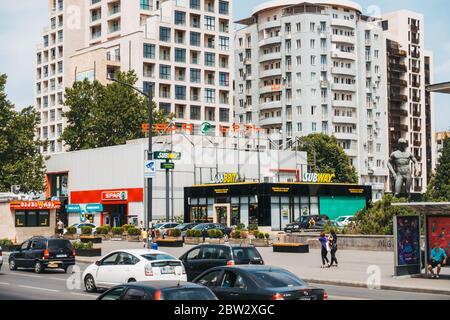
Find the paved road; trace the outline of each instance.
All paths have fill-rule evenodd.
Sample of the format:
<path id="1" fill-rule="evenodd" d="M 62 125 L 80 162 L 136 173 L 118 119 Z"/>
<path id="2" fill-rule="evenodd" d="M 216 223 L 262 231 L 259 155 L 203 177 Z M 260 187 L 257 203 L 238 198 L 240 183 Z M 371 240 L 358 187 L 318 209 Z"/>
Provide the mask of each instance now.
<path id="1" fill-rule="evenodd" d="M 81 272 L 86 268 L 87 264 L 77 264 L 71 274 L 65 274 L 59 271 L 47 271 L 42 274 L 36 274 L 32 271 L 24 270 L 14 271 L 10 271 L 6 263 L 0 273 L 0 300 L 94 300 L 99 294 L 89 294 L 83 291 L 83 286 L 81 282 Z M 358 288 L 313 284 L 312 285 L 326 289 L 329 294 L 331 300 L 434 300 L 450 300 L 450 296 L 446 295 L 439 295 L 380 290 L 371 290 L 363 288 Z"/>

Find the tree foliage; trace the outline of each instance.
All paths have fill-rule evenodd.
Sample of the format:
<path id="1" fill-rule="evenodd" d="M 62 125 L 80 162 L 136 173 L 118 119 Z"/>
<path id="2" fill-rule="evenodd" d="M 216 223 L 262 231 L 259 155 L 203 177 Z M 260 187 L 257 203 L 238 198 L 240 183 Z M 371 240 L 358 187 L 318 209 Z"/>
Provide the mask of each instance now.
<path id="1" fill-rule="evenodd" d="M 448 138 L 444 140 L 443 149 L 436 168 L 436 173 L 432 177 L 429 184 L 428 189 L 426 196 L 426 201 L 440 201 L 445 202 L 450 201 L 450 139 Z"/>
<path id="2" fill-rule="evenodd" d="M 393 235 L 393 220 L 396 215 L 414 215 L 418 214 L 412 209 L 403 207 L 392 206 L 392 203 L 403 203 L 407 201 L 406 199 L 396 198 L 391 195 L 385 195 L 381 200 L 372 204 L 370 208 L 358 212 L 355 217 L 355 221 L 344 228 L 344 233 L 378 235 Z"/>
<path id="3" fill-rule="evenodd" d="M 16 184 L 21 186 L 21 191 L 26 193 L 31 192 L 42 192 L 45 188 L 45 181 L 44 177 L 45 173 L 44 159 L 39 152 L 39 147 L 44 144 L 40 141 L 35 139 L 35 129 L 39 121 L 39 114 L 32 107 L 28 107 L 20 111 L 16 111 L 13 104 L 8 100 L 5 91 L 7 76 L 0 73 L 0 191 L 10 191 L 11 186 Z"/>
<path id="4" fill-rule="evenodd" d="M 316 134 L 312 134 L 299 138 L 298 150 L 307 152 L 308 160 L 308 164 L 313 167 L 315 167 L 315 171 L 319 173 L 324 173 L 335 174 L 334 182 L 341 183 L 358 183 L 358 177 L 355 168 L 351 165 L 348 157 L 338 143 L 335 137 L 320 133 Z"/>
<path id="5" fill-rule="evenodd" d="M 67 88 L 65 94 L 65 105 L 71 109 L 63 114 L 67 119 L 67 126 L 62 135 L 62 139 L 70 151 L 118 145 L 126 143 L 126 141 L 145 137 L 141 127 L 143 123 L 148 123 L 148 99 L 132 89 L 118 83 L 109 84 L 105 86 L 97 81 L 92 82 L 87 80 L 80 82 L 75 82 L 71 88 Z M 117 73 L 117 79 L 132 86 L 136 85 L 138 79 L 134 71 L 124 73 Z M 169 118 L 160 111 L 156 110 L 155 104 L 153 104 L 153 115 L 154 123 L 167 123 Z"/>

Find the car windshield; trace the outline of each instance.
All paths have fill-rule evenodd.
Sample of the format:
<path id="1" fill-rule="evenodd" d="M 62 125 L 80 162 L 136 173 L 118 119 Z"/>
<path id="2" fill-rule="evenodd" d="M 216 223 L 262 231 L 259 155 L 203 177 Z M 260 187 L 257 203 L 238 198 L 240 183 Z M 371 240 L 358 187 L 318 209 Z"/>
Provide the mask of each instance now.
<path id="1" fill-rule="evenodd" d="M 49 240 L 48 243 L 48 249 L 50 250 L 63 249 L 67 249 L 72 250 L 72 246 L 70 242 L 71 241 L 60 239 L 57 239 L 53 240 Z"/>
<path id="2" fill-rule="evenodd" d="M 142 257 L 149 261 L 166 260 L 175 260 L 177 259 L 167 254 L 162 254 L 163 253 L 159 254 L 146 254 L 142 255 Z"/>
<path id="3" fill-rule="evenodd" d="M 163 291 L 164 300 L 192 300 L 196 301 L 203 300 L 217 300 L 213 293 L 205 288 L 183 288 L 181 289 L 168 289 Z"/>
<path id="4" fill-rule="evenodd" d="M 300 217 L 295 220 L 297 224 L 298 223 L 304 222 L 309 220 L 309 217 L 305 216 L 301 216 L 303 217 Z"/>
<path id="5" fill-rule="evenodd" d="M 249 260 L 262 260 L 261 256 L 257 250 L 256 248 L 252 247 L 232 247 L 233 255 L 236 259 Z"/>
<path id="6" fill-rule="evenodd" d="M 159 228 L 165 224 L 159 223 L 157 224 L 156 225 L 155 223 L 154 228 Z"/>
<path id="7" fill-rule="evenodd" d="M 262 287 L 271 288 L 293 287 L 300 286 L 305 287 L 308 285 L 293 274 L 287 271 L 281 270 L 273 270 L 271 271 L 262 271 L 252 272 L 252 275 L 257 279 L 255 279 Z"/>
<path id="8" fill-rule="evenodd" d="M 341 222 L 347 219 L 345 218 L 347 217 L 339 217 L 335 220 L 338 222 Z"/>
<path id="9" fill-rule="evenodd" d="M 205 228 L 206 226 L 207 228 L 207 224 L 200 224 L 196 226 L 192 229 L 195 230 L 201 230 Z"/>

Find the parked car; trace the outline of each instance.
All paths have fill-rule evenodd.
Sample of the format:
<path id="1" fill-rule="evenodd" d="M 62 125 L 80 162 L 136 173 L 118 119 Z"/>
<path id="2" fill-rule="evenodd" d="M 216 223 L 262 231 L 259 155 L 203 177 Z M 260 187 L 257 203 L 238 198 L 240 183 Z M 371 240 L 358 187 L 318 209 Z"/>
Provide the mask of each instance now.
<path id="1" fill-rule="evenodd" d="M 322 220 L 327 221 L 329 221 L 329 217 L 326 215 L 311 215 L 307 216 L 302 216 L 296 219 L 294 223 L 289 224 L 288 223 L 284 229 L 285 233 L 299 232 L 302 230 L 308 229 L 309 227 L 309 222 L 312 217 L 316 223 Z"/>
<path id="2" fill-rule="evenodd" d="M 206 286 L 211 289 L 220 300 L 324 300 L 328 299 L 328 294 L 322 289 L 312 288 L 305 282 L 292 273 L 282 268 L 266 266 L 244 266 L 223 266 L 210 269 L 199 276 L 192 282 Z"/>
<path id="3" fill-rule="evenodd" d="M 92 228 L 92 234 L 96 234 L 96 230 L 97 226 L 95 224 L 89 223 L 76 223 L 78 224 L 74 224 L 70 227 L 74 227 L 76 228 L 76 232 L 77 234 L 81 234 L 81 231 L 83 227 L 88 226 Z M 67 231 L 67 229 L 64 229 L 64 233 L 68 232 Z"/>
<path id="4" fill-rule="evenodd" d="M 212 230 L 213 229 L 222 231 L 224 235 L 225 240 L 227 240 L 232 232 L 232 228 L 226 227 L 224 225 L 216 223 L 201 223 L 192 228 L 192 230 L 200 230 L 202 233 L 203 237 L 207 237 L 208 235 L 208 230 Z"/>
<path id="5" fill-rule="evenodd" d="M 252 264 L 263 265 L 264 261 L 262 257 L 256 248 L 252 246 L 228 245 L 217 245 L 203 244 L 193 248 L 181 256 L 180 259 L 183 263 L 186 269 L 187 277 L 188 281 L 191 281 L 203 272 L 211 268 L 219 266 L 232 265 Z"/>
<path id="6" fill-rule="evenodd" d="M 182 223 L 175 227 L 174 229 L 177 229 L 181 231 L 181 236 L 184 238 L 186 235 L 187 231 L 193 228 L 199 224 L 197 223 Z"/>
<path id="7" fill-rule="evenodd" d="M 45 269 L 62 269 L 65 273 L 69 267 L 75 264 L 75 252 L 70 241 L 68 240 L 51 237 L 34 237 L 22 243 L 19 249 L 12 252 L 9 257 L 9 268 L 13 271 L 19 268 L 34 268 L 35 273 L 41 273 L 45 271 Z"/>
<path id="8" fill-rule="evenodd" d="M 117 286 L 105 292 L 96 299 L 99 300 L 186 300 L 195 301 L 214 300 L 218 300 L 212 291 L 208 288 L 204 286 L 187 282 L 169 281 L 149 281 L 144 282 L 130 283 Z"/>
<path id="9" fill-rule="evenodd" d="M 353 216 L 339 216 L 335 221 L 340 225 L 343 227 L 347 226 L 348 225 L 354 221 L 355 221 L 355 217 Z"/>
<path id="10" fill-rule="evenodd" d="M 171 229 L 176 227 L 180 224 L 176 223 L 157 223 L 159 224 L 155 224 L 154 227 L 155 230 L 159 230 L 159 232 L 161 236 L 165 234 L 167 231 L 167 229 Z"/>
<path id="11" fill-rule="evenodd" d="M 2 248 L 0 245 L 0 272 L 3 264 L 3 263 Z"/>
<path id="12" fill-rule="evenodd" d="M 93 292 L 100 288 L 109 288 L 121 284 L 140 281 L 169 280 L 186 281 L 186 273 L 182 262 L 174 257 L 164 252 L 156 250 L 138 249 L 133 249 L 129 250 L 123 250 L 113 251 L 98 261 L 88 267 L 84 272 L 82 278 L 84 282 L 86 291 Z"/>

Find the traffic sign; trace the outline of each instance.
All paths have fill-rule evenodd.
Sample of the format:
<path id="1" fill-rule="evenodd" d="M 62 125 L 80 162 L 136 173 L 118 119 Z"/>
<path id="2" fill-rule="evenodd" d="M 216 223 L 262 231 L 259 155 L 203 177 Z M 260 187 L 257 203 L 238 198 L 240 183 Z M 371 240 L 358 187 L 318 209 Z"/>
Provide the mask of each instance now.
<path id="1" fill-rule="evenodd" d="M 171 170 L 175 169 L 175 163 L 171 162 L 162 162 L 161 165 L 161 169 L 167 169 Z"/>
<path id="2" fill-rule="evenodd" d="M 181 153 L 177 152 L 165 152 L 157 151 L 159 152 L 154 152 L 154 159 L 157 160 L 180 160 L 181 158 Z"/>
<path id="3" fill-rule="evenodd" d="M 154 177 L 156 174 L 156 162 L 152 160 L 150 160 L 145 162 L 144 173 L 144 177 L 149 178 Z"/>

